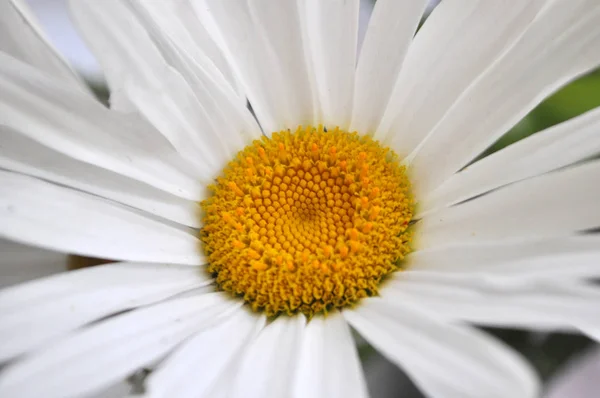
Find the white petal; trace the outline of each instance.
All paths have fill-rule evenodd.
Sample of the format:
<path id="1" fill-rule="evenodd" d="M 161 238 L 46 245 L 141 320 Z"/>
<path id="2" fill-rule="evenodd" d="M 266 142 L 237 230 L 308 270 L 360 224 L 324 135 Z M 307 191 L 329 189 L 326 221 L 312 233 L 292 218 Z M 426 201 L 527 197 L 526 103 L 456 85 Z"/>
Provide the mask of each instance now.
<path id="1" fill-rule="evenodd" d="M 12 56 L 60 79 L 63 84 L 67 84 L 84 92 L 89 92 L 84 83 L 75 73 L 49 42 L 42 29 L 25 0 L 5 0 L 0 2 L 0 51 Z"/>
<path id="2" fill-rule="evenodd" d="M 60 253 L 44 250 L 20 244 L 6 240 L 0 238 L 0 288 L 1 288 L 64 271 L 67 269 L 67 255 Z"/>
<path id="3" fill-rule="evenodd" d="M 30 355 L 6 369 L 0 376 L 0 396 L 63 398 L 80 396 L 92 393 L 121 380 L 139 368 L 162 357 L 183 341 L 195 333 L 226 320 L 239 302 L 227 299 L 215 293 L 169 301 L 147 308 L 133 311 L 110 319 L 76 333 L 47 348 Z"/>
<path id="4" fill-rule="evenodd" d="M 209 284 L 211 280 L 202 269 L 193 267 L 150 264 L 114 263 L 65 273 L 24 284 L 0 291 L 0 338 L 5 342 L 0 349 L 0 361 L 32 350 L 68 332 L 88 323 L 121 311 L 157 302 L 181 292 Z"/>
<path id="5" fill-rule="evenodd" d="M 232 88 L 232 83 L 224 79 L 222 72 L 227 74 L 223 68 L 231 69 L 228 64 L 223 64 L 222 54 L 195 15 L 193 6 L 188 1 L 170 2 L 149 2 L 138 0 L 130 0 L 133 12 L 150 34 L 167 62 L 178 71 L 189 85 L 207 115 L 215 126 L 215 133 L 219 141 L 219 145 L 225 145 L 228 152 L 238 152 L 239 147 L 261 137 L 261 131 L 255 119 L 248 109 L 245 96 L 240 97 Z M 201 41 L 202 51 L 196 46 L 189 41 Z M 191 28 L 192 32 L 186 33 L 183 28 Z M 194 26 L 184 26 L 187 20 Z M 212 61 L 221 66 L 218 71 Z"/>
<path id="6" fill-rule="evenodd" d="M 388 302 L 405 302 L 421 306 L 447 321 L 464 321 L 488 326 L 535 329 L 544 331 L 553 330 L 575 331 L 579 329 L 586 333 L 600 332 L 600 314 L 597 309 L 600 298 L 600 289 L 578 282 L 555 280 L 523 281 L 518 279 L 509 279 L 503 276 L 449 275 L 444 273 L 414 271 L 396 274 L 392 281 L 381 290 L 382 298 Z"/>
<path id="7" fill-rule="evenodd" d="M 279 398 L 287 395 L 294 380 L 294 374 L 297 369 L 296 362 L 303 336 L 306 321 L 304 315 L 298 315 L 293 317 L 281 316 L 268 325 L 249 346 L 247 351 L 243 353 L 240 359 L 239 370 L 233 381 L 231 397 L 258 398 Z"/>
<path id="8" fill-rule="evenodd" d="M 600 4 L 595 0 L 575 0 L 571 1 L 555 1 L 546 7 L 528 30 L 503 57 L 496 62 L 465 91 L 411 157 L 417 184 L 416 188 L 422 195 L 440 185 L 444 180 L 466 165 L 512 127 L 547 96 L 572 80 L 596 68 L 600 63 Z"/>
<path id="9" fill-rule="evenodd" d="M 204 90 L 193 90 L 192 86 L 176 67 L 181 66 L 168 63 L 159 50 L 170 51 L 171 60 L 178 61 L 176 51 L 171 47 L 157 47 L 150 38 L 150 34 L 131 11 L 125 2 L 118 0 L 107 0 L 100 3 L 95 1 L 71 1 L 70 6 L 78 25 L 105 67 L 110 85 L 113 89 L 122 90 L 124 94 L 133 104 L 168 140 L 183 157 L 195 166 L 195 172 L 212 179 L 230 159 L 232 154 L 243 148 L 243 143 L 238 143 L 234 149 L 228 147 L 229 143 L 237 138 L 241 138 L 241 134 L 234 134 L 232 138 L 226 129 L 221 130 L 215 112 L 210 113 L 206 106 L 214 105 Z M 161 34 L 160 30 L 155 29 L 152 33 Z"/>
<path id="10" fill-rule="evenodd" d="M 237 91 L 238 84 L 231 69 L 218 45 L 212 40 L 209 34 L 196 15 L 192 3 L 186 0 L 158 1 L 151 2 L 136 0 L 130 0 L 136 9 L 143 9 L 156 24 L 156 28 L 178 48 L 206 70 L 210 70 L 211 76 L 217 79 L 224 84 L 228 84 Z"/>
<path id="11" fill-rule="evenodd" d="M 419 211 L 421 215 L 431 210 L 460 202 L 504 185 L 560 168 L 597 154 L 600 150 L 600 107 L 580 116 L 531 136 L 505 148 L 469 166 L 465 169 L 451 177 L 436 190 L 419 202 Z"/>
<path id="12" fill-rule="evenodd" d="M 308 62 L 312 65 L 309 69 L 314 75 L 315 86 L 320 108 L 320 123 L 332 127 L 338 126 L 343 129 L 347 129 L 351 122 L 353 102 L 358 29 L 359 0 L 334 0 L 330 1 L 314 0 L 298 1 L 300 11 Z"/>
<path id="13" fill-rule="evenodd" d="M 297 367 L 296 380 L 293 386 L 293 397 L 300 398 L 308 397 L 315 398 L 336 398 L 349 397 L 364 398 L 368 397 L 364 376 L 357 353 L 355 343 L 350 333 L 350 329 L 342 315 L 336 310 L 325 317 L 319 316 L 312 318 L 307 324 L 302 341 L 302 346 Z"/>
<path id="14" fill-rule="evenodd" d="M 190 165 L 185 163 L 164 138 L 144 124 L 137 124 L 130 118 L 108 110 L 95 100 L 84 94 L 66 87 L 59 81 L 7 56 L 0 54 L 0 107 L 1 123 L 43 145 L 81 161 L 133 178 L 170 193 L 193 200 L 201 198 L 205 187 L 199 176 L 192 178 L 184 173 L 190 171 Z"/>
<path id="15" fill-rule="evenodd" d="M 312 86 L 309 82 L 303 48 L 297 7 L 294 1 L 272 2 L 261 1 L 249 2 L 238 0 L 224 2 L 219 0 L 202 0 L 194 3 L 198 16 L 208 26 L 212 26 L 215 34 L 222 39 L 222 49 L 232 67 L 238 76 L 264 130 L 269 133 L 283 129 L 294 128 L 300 124 L 310 124 L 314 122 Z"/>
<path id="16" fill-rule="evenodd" d="M 534 398 L 538 396 L 539 388 L 537 380 L 531 368 L 515 353 L 485 334 L 471 328 L 441 323 L 427 313 L 408 303 L 385 301 L 379 298 L 368 298 L 356 310 L 344 311 L 345 317 L 355 329 L 385 356 L 404 370 L 427 396 L 448 398 L 513 397 Z"/>
<path id="17" fill-rule="evenodd" d="M 9 129 L 0 127 L 0 167 L 10 170 L 44 179 L 56 183 L 97 195 L 150 213 L 187 226 L 200 227 L 199 207 L 197 202 L 175 196 L 140 182 L 118 174 L 66 156 Z"/>
<path id="18" fill-rule="evenodd" d="M 101 258 L 132 261 L 165 262 L 199 265 L 205 263 L 199 240 L 190 233 L 140 215 L 120 206 L 92 196 L 54 185 L 32 178 L 12 173 L 0 171 L 0 236 L 25 243 L 65 252 Z"/>
<path id="19" fill-rule="evenodd" d="M 428 2 L 424 0 L 409 1 L 387 0 L 379 0 L 375 5 L 360 54 L 356 72 L 353 113 L 350 130 L 365 134 L 373 134 L 379 125 L 393 88 L 404 61 L 404 58 Z"/>
<path id="20" fill-rule="evenodd" d="M 464 90 L 495 61 L 502 55 L 527 28 L 540 9 L 549 0 L 534 0 L 517 2 L 509 7 L 495 1 L 473 1 L 466 3 L 460 0 L 451 0 L 443 2 L 434 10 L 416 36 L 408 52 L 382 121 L 375 137 L 393 145 L 395 150 L 406 156 L 420 143 L 440 120 Z"/>
<path id="21" fill-rule="evenodd" d="M 146 383 L 147 394 L 153 398 L 166 397 L 190 398 L 213 397 L 218 394 L 226 395 L 231 386 L 231 378 L 235 371 L 239 358 L 243 353 L 245 346 L 251 342 L 253 336 L 263 328 L 266 320 L 264 316 L 259 316 L 250 312 L 247 308 L 241 308 L 227 321 L 217 326 L 204 331 L 183 344 L 155 370 L 151 374 Z"/>
<path id="22" fill-rule="evenodd" d="M 421 250 L 411 253 L 406 259 L 406 265 L 412 270 L 467 274 L 471 275 L 482 274 L 492 274 L 501 276 L 523 278 L 531 277 L 576 278 L 595 278 L 600 277 L 600 235 L 577 235 L 575 236 L 541 239 L 533 239 L 524 241 L 469 244 L 444 246 L 427 250 Z"/>
<path id="23" fill-rule="evenodd" d="M 594 228 L 600 226 L 600 184 L 594 183 L 600 180 L 600 162 L 596 161 L 541 176 L 514 184 L 462 204 L 436 212 L 430 216 L 423 218 L 417 228 L 419 248 L 425 249 L 455 244 L 466 244 L 478 242 L 490 242 L 516 239 L 557 237 L 570 235 L 574 232 Z"/>

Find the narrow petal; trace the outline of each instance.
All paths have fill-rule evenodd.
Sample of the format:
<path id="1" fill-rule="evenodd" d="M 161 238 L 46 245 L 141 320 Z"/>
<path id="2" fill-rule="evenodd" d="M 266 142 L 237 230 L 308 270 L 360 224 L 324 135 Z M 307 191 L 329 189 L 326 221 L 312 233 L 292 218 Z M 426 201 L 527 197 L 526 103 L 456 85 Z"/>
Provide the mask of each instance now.
<path id="1" fill-rule="evenodd" d="M 61 272 L 66 270 L 67 266 L 67 254 L 44 250 L 20 244 L 6 240 L 0 238 L 0 288 L 5 288 L 9 286 Z"/>
<path id="2" fill-rule="evenodd" d="M 228 320 L 217 326 L 203 331 L 183 344 L 152 373 L 146 383 L 146 392 L 153 398 L 167 397 L 190 398 L 213 397 L 219 394 L 225 396 L 231 387 L 231 378 L 235 371 L 240 357 L 243 353 L 245 346 L 249 344 L 254 336 L 264 327 L 266 319 L 250 312 L 245 308 L 241 308 Z M 197 377 L 200 371 L 202 376 Z"/>
<path id="3" fill-rule="evenodd" d="M 143 216 L 125 208 L 92 196 L 54 185 L 32 178 L 0 170 L 0 236 L 28 244 L 70 253 L 108 259 L 132 261 L 165 262 L 199 265 L 205 263 L 202 253 L 199 240 L 190 233 Z"/>
<path id="4" fill-rule="evenodd" d="M 463 244 L 535 238 L 545 238 L 567 236 L 574 232 L 594 228 L 600 226 L 600 213 L 597 208 L 600 201 L 600 185 L 593 182 L 600 180 L 600 162 L 595 161 L 513 184 L 468 202 L 436 212 L 430 216 L 423 218 L 417 227 L 419 247 L 425 249 L 455 244 Z"/>
<path id="5" fill-rule="evenodd" d="M 600 389 L 600 380 L 597 375 L 600 374 L 600 348 L 596 345 L 581 353 L 576 354 L 573 358 L 568 360 L 549 380 L 544 398 L 563 398 L 567 397 L 586 398 L 594 398 L 597 393 Z"/>
<path id="6" fill-rule="evenodd" d="M 311 65 L 309 69 L 314 76 L 316 91 L 320 108 L 320 122 L 326 126 L 347 129 L 351 121 L 353 104 L 358 28 L 359 0 L 336 0 L 330 1 L 308 0 L 298 2 L 300 10 L 307 58 Z"/>
<path id="7" fill-rule="evenodd" d="M 0 361 L 10 358 L 35 349 L 83 325 L 118 312 L 157 302 L 181 292 L 209 284 L 212 280 L 199 268 L 181 266 L 123 263 L 110 264 L 65 273 L 34 281 L 0 291 L 0 337 L 4 343 L 0 350 Z"/>
<path id="8" fill-rule="evenodd" d="M 5 55 L 0 54 L 0 110 L 2 124 L 49 148 L 81 161 L 133 178 L 186 199 L 197 200 L 205 189 L 202 180 L 209 181 L 215 176 L 202 170 L 196 170 L 194 179 L 185 173 L 191 171 L 190 164 L 183 161 L 166 140 L 146 124 L 137 124 L 129 117 L 112 112 L 86 94 L 71 89 L 55 79 Z"/>
<path id="9" fill-rule="evenodd" d="M 363 44 L 356 70 L 354 100 L 352 119 L 350 129 L 365 134 L 373 134 L 378 127 L 404 61 L 405 56 L 423 14 L 428 1 L 424 0 L 408 1 L 386 0 L 379 0 L 375 5 Z"/>
<path id="10" fill-rule="evenodd" d="M 10 366 L 0 376 L 0 396 L 67 398 L 88 395 L 123 379 L 139 368 L 162 357 L 183 341 L 198 332 L 228 319 L 235 307 L 239 305 L 237 301 L 228 300 L 219 294 L 215 293 L 174 300 L 117 316 L 73 334 L 46 348 L 30 355 Z"/>
<path id="11" fill-rule="evenodd" d="M 267 326 L 249 346 L 240 359 L 238 374 L 232 382 L 232 397 L 257 398 L 279 398 L 287 395 L 293 382 L 297 368 L 296 363 L 303 337 L 306 322 L 303 314 L 293 317 L 281 316 Z"/>
<path id="12" fill-rule="evenodd" d="M 327 315 L 327 317 L 314 317 L 308 322 L 304 334 L 292 396 L 299 398 L 309 397 L 320 398 L 364 398 L 368 397 L 365 380 L 356 349 L 356 345 L 350 333 L 350 329 L 342 315 L 337 311 Z"/>
<path id="13" fill-rule="evenodd" d="M 386 301 L 379 298 L 370 298 L 354 310 L 344 312 L 344 316 L 355 329 L 385 356 L 404 370 L 427 396 L 448 398 L 513 397 L 534 398 L 538 396 L 539 386 L 533 370 L 516 354 L 500 343 L 483 333 L 468 327 L 441 323 L 430 315 L 411 304 L 398 301 Z"/>
<path id="14" fill-rule="evenodd" d="M 406 266 L 412 270 L 441 272 L 452 274 L 477 275 L 485 275 L 490 274 L 509 277 L 516 277 L 520 279 L 531 277 L 574 278 L 600 278 L 600 235 L 577 235 L 566 237 L 558 237 L 543 239 L 534 238 L 530 240 L 489 243 L 483 243 L 443 246 L 427 250 L 421 250 L 411 253 L 406 259 Z"/>
<path id="15" fill-rule="evenodd" d="M 405 302 L 421 306 L 434 313 L 438 317 L 450 322 L 460 321 L 495 327 L 523 328 L 550 331 L 560 330 L 573 332 L 580 330 L 596 338 L 600 335 L 600 314 L 597 309 L 600 298 L 600 289 L 582 282 L 555 280 L 522 281 L 517 279 L 508 280 L 504 276 L 451 275 L 437 272 L 422 272 L 416 271 L 396 274 L 392 281 L 382 289 L 382 297 L 387 302 Z"/>
<path id="16" fill-rule="evenodd" d="M 446 0 L 437 6 L 417 34 L 413 43 L 409 49 L 401 71 L 384 115 L 375 137 L 393 145 L 394 149 L 406 157 L 422 141 L 452 106 L 461 93 L 501 56 L 523 33 L 548 0 L 536 0 L 516 3 L 509 7 L 494 1 L 475 1 L 467 3 L 460 0 Z"/>
<path id="17" fill-rule="evenodd" d="M 160 30 L 162 35 L 170 40 L 175 46 L 188 55 L 205 70 L 210 71 L 211 76 L 221 81 L 225 78 L 225 82 L 237 91 L 239 90 L 237 81 L 221 50 L 211 37 L 196 15 L 191 1 L 183 0 L 151 2 L 136 0 L 128 0 L 134 5 L 134 9 L 147 11 L 148 15 L 156 24 L 156 28 Z"/>
<path id="18" fill-rule="evenodd" d="M 171 45 L 169 39 L 162 37 L 162 32 L 151 23 L 152 31 L 147 30 L 139 16 L 133 13 L 125 2 L 117 0 L 108 0 L 100 3 L 93 1 L 71 1 L 70 8 L 80 28 L 106 69 L 110 86 L 116 91 L 121 90 L 134 107 L 159 130 L 180 154 L 202 172 L 208 171 L 213 178 L 230 159 L 234 153 L 243 148 L 242 134 L 238 131 L 230 133 L 226 127 L 229 122 L 220 123 L 218 118 L 220 109 L 216 107 L 207 86 L 197 87 L 185 75 L 190 75 L 185 69 L 190 66 L 179 57 L 180 52 Z M 222 85 L 229 89 L 236 102 L 242 104 L 223 78 Z M 160 48 L 149 38 L 151 33 L 159 40 Z M 169 63 L 162 54 L 169 57 Z M 259 133 L 256 127 L 255 135 Z"/>
<path id="19" fill-rule="evenodd" d="M 232 67 L 239 78 L 257 116 L 266 133 L 272 132 L 314 122 L 314 111 L 312 85 L 309 80 L 302 41 L 299 12 L 294 1 L 273 2 L 236 0 L 224 2 L 219 0 L 202 0 L 195 3 L 197 14 L 206 26 L 213 26 L 212 32 L 222 39 L 222 49 Z"/>
<path id="20" fill-rule="evenodd" d="M 415 174 L 414 179 L 418 181 L 417 190 L 423 195 L 439 186 L 443 181 L 465 166 L 505 133 L 545 98 L 572 80 L 596 68 L 600 63 L 600 6 L 596 0 L 552 1 L 533 22 L 529 29 L 510 49 L 463 92 L 448 112 L 411 156 Z"/>
<path id="21" fill-rule="evenodd" d="M 0 51 L 1 51 L 50 74 L 60 79 L 63 84 L 67 84 L 84 92 L 89 92 L 83 81 L 76 74 L 50 43 L 25 0 L 5 0 L 0 3 Z"/>
<path id="22" fill-rule="evenodd" d="M 600 152 L 600 107 L 580 116 L 531 136 L 505 148 L 471 165 L 465 169 L 449 178 L 445 183 L 419 203 L 419 211 L 421 215 L 429 211 L 455 204 L 507 184 L 518 181 L 564 167 L 592 156 Z"/>
<path id="23" fill-rule="evenodd" d="M 178 197 L 135 180 L 96 166 L 73 159 L 42 145 L 26 136 L 9 129 L 0 127 L 0 167 L 13 171 L 33 176 L 106 198 L 133 207 L 178 223 L 193 227 L 200 227 L 199 207 L 197 202 Z"/>

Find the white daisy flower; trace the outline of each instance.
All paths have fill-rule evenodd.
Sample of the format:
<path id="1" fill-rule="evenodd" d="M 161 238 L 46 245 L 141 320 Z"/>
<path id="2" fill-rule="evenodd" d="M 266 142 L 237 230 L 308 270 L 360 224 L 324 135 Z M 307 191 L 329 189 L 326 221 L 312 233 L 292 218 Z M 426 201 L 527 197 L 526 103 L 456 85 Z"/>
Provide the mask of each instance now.
<path id="1" fill-rule="evenodd" d="M 366 397 L 367 392 L 351 328 L 402 369 L 428 397 L 536 397 L 540 388 L 533 370 L 514 352 L 471 325 L 578 331 L 600 339 L 599 292 L 590 280 L 600 276 L 600 238 L 584 232 L 600 226 L 600 161 L 588 159 L 600 150 L 600 110 L 594 110 L 471 164 L 474 159 L 549 94 L 600 65 L 600 2 L 592 0 L 485 1 L 444 0 L 414 36 L 428 1 L 378 0 L 357 59 L 358 0 L 220 1 L 71 0 L 72 15 L 102 64 L 111 92 L 110 111 L 96 101 L 45 42 L 22 1 L 0 2 L 2 24 L 0 74 L 0 237 L 56 251 L 110 259 L 115 263 L 56 275 L 8 288 L 0 292 L 0 361 L 7 363 L 0 375 L 0 397 L 76 397 L 95 393 L 146 367 L 151 370 L 143 385 L 150 397 Z M 247 97 L 257 118 L 246 109 Z"/>

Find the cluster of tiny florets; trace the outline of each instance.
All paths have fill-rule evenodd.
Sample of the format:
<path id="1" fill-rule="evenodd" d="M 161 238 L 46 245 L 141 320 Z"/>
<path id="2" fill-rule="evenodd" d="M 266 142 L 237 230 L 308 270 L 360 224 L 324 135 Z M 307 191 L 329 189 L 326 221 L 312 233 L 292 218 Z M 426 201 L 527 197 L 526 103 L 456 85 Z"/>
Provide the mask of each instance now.
<path id="1" fill-rule="evenodd" d="M 379 283 L 384 276 L 398 269 L 400 260 L 410 251 L 409 223 L 413 212 L 413 203 L 406 171 L 392 151 L 368 137 L 339 130 L 325 131 L 321 128 L 307 127 L 293 132 L 283 131 L 257 141 L 238 153 L 235 159 L 228 164 L 212 189 L 213 195 L 201 204 L 205 213 L 201 236 L 209 261 L 208 270 L 216 276 L 216 281 L 221 289 L 244 298 L 253 309 L 270 315 L 301 312 L 309 315 L 352 304 L 361 298 L 376 294 Z"/>

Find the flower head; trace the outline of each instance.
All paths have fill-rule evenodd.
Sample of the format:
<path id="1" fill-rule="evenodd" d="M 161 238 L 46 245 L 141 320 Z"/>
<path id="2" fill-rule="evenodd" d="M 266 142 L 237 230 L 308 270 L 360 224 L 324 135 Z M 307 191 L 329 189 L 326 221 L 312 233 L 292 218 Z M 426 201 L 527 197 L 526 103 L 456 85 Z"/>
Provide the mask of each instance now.
<path id="1" fill-rule="evenodd" d="M 145 367 L 149 372 L 143 383 L 148 396 L 365 397 L 367 392 L 350 327 L 405 371 L 428 397 L 536 397 L 540 386 L 531 368 L 517 355 L 470 324 L 581 331 L 598 338 L 597 288 L 588 281 L 599 276 L 600 238 L 588 231 L 600 226 L 600 162 L 588 159 L 600 150 L 600 112 L 596 109 L 474 162 L 478 156 L 547 95 L 600 65 L 600 6 L 596 0 L 548 0 L 516 2 L 510 9 L 502 2 L 444 0 L 415 35 L 427 1 L 378 0 L 357 58 L 358 0 L 222 1 L 72 0 L 72 14 L 104 68 L 111 93 L 110 110 L 99 104 L 42 38 L 22 3 L 16 0 L 0 4 L 2 22 L 9 34 L 0 41 L 0 118 L 0 236 L 56 251 L 110 259 L 108 264 L 47 277 L 0 291 L 0 361 L 10 361 L 0 374 L 0 396 L 75 397 L 97 392 Z"/>

